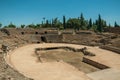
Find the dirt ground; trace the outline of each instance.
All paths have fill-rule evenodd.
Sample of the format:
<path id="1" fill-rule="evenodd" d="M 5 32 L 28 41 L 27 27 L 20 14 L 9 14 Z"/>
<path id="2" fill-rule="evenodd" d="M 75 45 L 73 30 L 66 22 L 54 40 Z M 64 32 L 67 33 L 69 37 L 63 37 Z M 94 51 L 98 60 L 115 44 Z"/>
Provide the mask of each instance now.
<path id="1" fill-rule="evenodd" d="M 44 80 L 92 80 L 86 76 L 82 71 L 80 71 L 74 67 L 62 61 L 58 62 L 44 62 L 42 63 L 38 62 L 37 58 L 34 56 L 32 55 L 36 54 L 34 52 L 35 48 L 41 47 L 45 47 L 52 46 L 51 44 L 33 44 L 25 46 L 24 46 L 17 49 L 10 53 L 9 54 L 6 59 L 8 63 L 9 64 L 15 69 L 19 71 L 21 73 L 28 77 L 32 78 L 36 80 L 41 80 L 39 79 Z M 54 44 L 52 45 L 55 46 L 59 46 L 59 43 L 58 45 Z M 62 46 L 61 44 L 60 46 Z"/>
<path id="2" fill-rule="evenodd" d="M 64 62 L 65 61 L 55 62 L 44 62 L 42 63 L 38 62 L 37 58 L 33 55 L 35 54 L 34 52 L 35 48 L 42 47 L 42 48 L 47 47 L 49 47 L 54 46 L 52 47 L 61 46 L 69 46 L 77 48 L 81 48 L 85 47 L 82 45 L 66 44 L 62 44 L 56 43 L 58 44 L 52 43 L 44 43 L 42 44 L 32 44 L 21 47 L 16 49 L 8 54 L 6 58 L 7 63 L 13 67 L 13 68 L 17 70 L 21 73 L 28 77 L 32 78 L 36 80 L 41 80 L 39 79 L 44 80 L 91 80 L 84 72 L 80 71 L 73 66 Z M 115 61 L 120 57 L 119 55 L 114 53 L 114 52 L 109 52 L 111 51 L 104 50 L 94 47 L 88 47 L 87 45 L 87 47 L 89 50 L 97 55 L 99 55 L 94 58 L 91 59 L 95 60 L 94 59 L 100 62 L 101 63 L 109 65 L 110 67 L 117 68 L 120 66 L 119 61 L 115 64 L 113 59 L 112 58 L 112 57 L 116 58 Z M 102 55 L 103 57 L 104 55 L 107 57 L 103 58 L 102 59 Z M 111 62 L 108 61 L 112 60 L 111 61 Z M 110 58 L 109 55 L 110 53 Z M 114 57 L 114 54 L 116 54 L 115 55 Z M 116 67 L 113 66 L 115 65 Z M 107 55 L 105 55 L 106 53 Z M 113 54 L 112 56 L 111 54 Z M 113 60 L 113 64 L 112 62 Z M 103 54 L 100 54 L 101 53 Z"/>
<path id="3" fill-rule="evenodd" d="M 61 61 L 65 61 L 64 62 L 69 64 L 73 66 L 79 70 L 84 72 L 85 73 L 89 73 L 94 72 L 100 70 L 98 68 L 94 67 L 83 62 L 82 61 L 84 54 L 81 52 L 76 52 L 65 49 L 54 49 L 52 50 L 43 50 L 38 52 L 39 55 L 41 55 L 40 60 L 38 59 L 39 62 L 44 62 L 42 63 L 47 62 L 56 62 L 57 60 L 57 62 Z M 36 57 L 38 58 L 38 54 Z"/>

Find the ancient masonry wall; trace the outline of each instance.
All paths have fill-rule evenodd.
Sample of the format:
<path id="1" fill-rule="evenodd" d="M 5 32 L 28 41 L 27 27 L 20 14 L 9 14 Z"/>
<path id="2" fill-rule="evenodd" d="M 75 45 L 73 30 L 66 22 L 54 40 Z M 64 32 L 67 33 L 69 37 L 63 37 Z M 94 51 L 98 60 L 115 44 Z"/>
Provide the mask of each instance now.
<path id="1" fill-rule="evenodd" d="M 116 47 L 105 45 L 107 46 L 100 46 L 100 48 L 112 51 L 117 53 L 120 54 L 120 49 Z"/>
<path id="2" fill-rule="evenodd" d="M 110 28 L 105 28 L 104 30 L 107 32 L 116 33 L 120 34 L 120 27 L 112 27 Z"/>
<path id="3" fill-rule="evenodd" d="M 100 63 L 94 61 L 87 58 L 83 57 L 83 62 L 84 62 L 93 66 L 100 69 L 104 69 L 109 68 L 109 67 Z"/>

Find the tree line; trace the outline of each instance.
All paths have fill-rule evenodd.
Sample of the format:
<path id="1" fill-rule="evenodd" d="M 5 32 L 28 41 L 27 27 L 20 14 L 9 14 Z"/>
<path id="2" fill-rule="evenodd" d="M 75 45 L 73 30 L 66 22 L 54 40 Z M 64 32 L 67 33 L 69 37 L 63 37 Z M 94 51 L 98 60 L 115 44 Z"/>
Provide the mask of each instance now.
<path id="1" fill-rule="evenodd" d="M 101 18 L 101 16 L 99 13 L 98 18 L 98 19 L 94 21 L 93 22 L 91 17 L 89 20 L 85 19 L 82 13 L 81 14 L 80 16 L 76 18 L 72 18 L 66 19 L 66 16 L 63 16 L 63 20 L 61 22 L 58 18 L 54 18 L 50 20 L 48 20 L 44 18 L 43 17 L 43 21 L 39 24 L 33 24 L 25 25 L 23 24 L 19 27 L 22 28 L 54 28 L 62 30 L 67 29 L 82 30 L 93 30 L 98 32 L 102 32 L 104 31 L 104 27 L 105 28 L 111 27 L 110 23 L 108 26 L 105 20 Z M 15 25 L 11 23 L 8 25 L 3 27 L 4 28 L 16 28 L 16 25 Z M 119 26 L 115 20 L 114 27 L 120 27 L 120 24 Z M 2 26 L 1 22 L 0 25 L 1 28 Z"/>

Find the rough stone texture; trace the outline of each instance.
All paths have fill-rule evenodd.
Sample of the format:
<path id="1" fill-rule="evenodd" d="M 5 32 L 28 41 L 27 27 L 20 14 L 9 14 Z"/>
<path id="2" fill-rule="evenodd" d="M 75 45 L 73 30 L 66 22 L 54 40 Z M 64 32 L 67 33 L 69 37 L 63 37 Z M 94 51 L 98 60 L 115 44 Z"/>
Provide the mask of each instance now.
<path id="1" fill-rule="evenodd" d="M 21 74 L 17 71 L 12 68 L 8 65 L 7 64 L 4 59 L 3 53 L 1 54 L 0 55 L 0 80 L 30 80 L 30 79 L 25 77 L 25 76 Z"/>
<path id="2" fill-rule="evenodd" d="M 112 51 L 117 53 L 120 54 L 120 48 L 115 47 L 111 46 L 107 46 L 109 45 L 105 46 L 100 46 L 100 48 Z"/>
<path id="3" fill-rule="evenodd" d="M 115 33 L 120 34 L 120 27 L 112 27 L 110 28 L 105 28 L 104 30 L 107 32 Z"/>
<path id="4" fill-rule="evenodd" d="M 84 62 L 93 66 L 100 69 L 105 69 L 109 68 L 109 67 L 100 63 L 94 61 L 87 58 L 83 57 L 83 62 Z"/>
<path id="5" fill-rule="evenodd" d="M 56 42 L 61 43 L 62 41 L 62 35 L 54 34 L 47 34 L 49 35 L 44 35 L 45 39 L 46 37 L 46 42 L 51 43 L 51 42 L 56 43 Z"/>

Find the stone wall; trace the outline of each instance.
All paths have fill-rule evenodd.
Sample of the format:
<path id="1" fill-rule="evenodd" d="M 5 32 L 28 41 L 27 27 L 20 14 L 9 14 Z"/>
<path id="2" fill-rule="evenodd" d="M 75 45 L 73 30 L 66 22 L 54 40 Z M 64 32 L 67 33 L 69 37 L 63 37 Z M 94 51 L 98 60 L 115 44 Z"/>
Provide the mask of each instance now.
<path id="1" fill-rule="evenodd" d="M 35 52 L 36 51 L 47 50 L 48 50 L 61 49 L 65 49 L 66 50 L 67 49 L 74 52 L 81 52 L 81 49 L 77 49 L 72 47 L 65 46 L 61 46 L 59 47 L 53 47 L 41 48 L 36 48 Z"/>
<path id="2" fill-rule="evenodd" d="M 83 62 L 84 62 L 93 66 L 100 69 L 104 69 L 109 68 L 109 67 L 100 63 L 94 61 L 87 58 L 83 57 Z"/>
<path id="3" fill-rule="evenodd" d="M 112 51 L 117 53 L 120 54 L 120 48 L 115 47 L 106 45 L 107 46 L 100 46 L 100 48 Z"/>
<path id="4" fill-rule="evenodd" d="M 46 40 L 46 42 L 50 43 L 48 42 L 52 43 L 50 42 L 54 43 L 58 43 L 56 42 L 61 43 L 62 41 L 62 35 L 54 34 L 46 34 L 48 35 L 44 35 L 44 36 Z"/>
<path id="5" fill-rule="evenodd" d="M 81 33 L 77 34 L 62 34 L 63 38 L 63 42 L 72 43 L 77 44 L 88 45 L 92 45 L 92 44 L 95 45 L 96 45 L 95 42 L 96 35 L 95 35 L 84 33 L 79 34 Z M 95 44 L 93 44 L 93 43 L 94 43 Z"/>
<path id="6" fill-rule="evenodd" d="M 105 28 L 104 31 L 107 32 L 115 33 L 120 34 L 120 27 L 112 27 L 110 28 Z"/>

